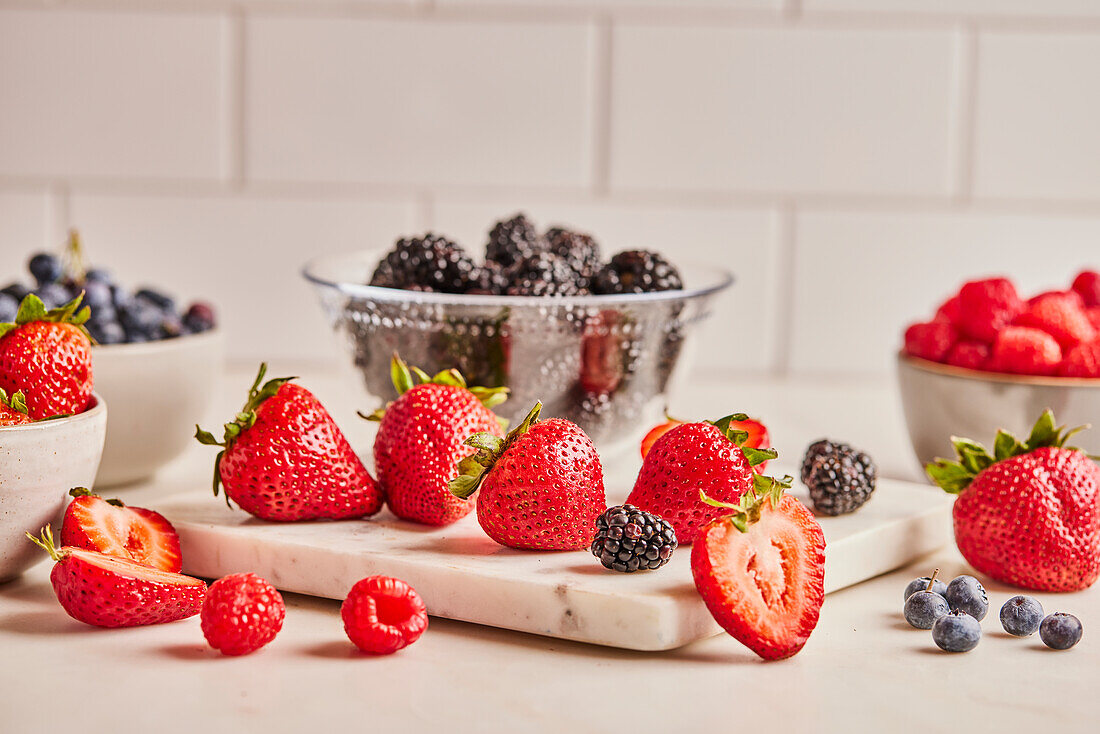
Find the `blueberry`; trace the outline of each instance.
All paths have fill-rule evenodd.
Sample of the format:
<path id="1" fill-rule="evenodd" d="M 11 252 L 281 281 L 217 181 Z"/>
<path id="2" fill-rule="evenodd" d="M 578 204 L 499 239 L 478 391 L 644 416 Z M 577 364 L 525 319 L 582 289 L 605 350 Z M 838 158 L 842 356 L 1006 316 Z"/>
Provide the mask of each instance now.
<path id="1" fill-rule="evenodd" d="M 113 303 L 111 291 L 109 285 L 101 281 L 86 281 L 83 289 L 85 294 L 83 303 L 91 307 L 93 312 L 102 307 L 106 306 L 113 307 Z"/>
<path id="2" fill-rule="evenodd" d="M 116 308 L 120 309 L 130 305 L 132 298 L 128 291 L 117 285 L 111 285 L 112 300 Z"/>
<path id="3" fill-rule="evenodd" d="M 981 629 L 979 621 L 961 610 L 957 610 L 948 613 L 936 620 L 932 628 L 932 635 L 934 643 L 943 650 L 949 652 L 966 652 L 976 648 L 981 638 Z"/>
<path id="4" fill-rule="evenodd" d="M 92 268 L 87 271 L 85 275 L 86 282 L 99 282 L 110 286 L 112 282 L 112 277 L 108 270 L 98 268 Z"/>
<path id="5" fill-rule="evenodd" d="M 14 322 L 20 303 L 20 302 L 10 295 L 6 293 L 0 293 L 0 323 L 9 323 Z"/>
<path id="6" fill-rule="evenodd" d="M 146 301 L 162 311 L 175 311 L 175 304 L 174 299 L 159 292 L 148 288 L 143 288 L 135 293 L 134 298 Z"/>
<path id="7" fill-rule="evenodd" d="M 905 589 L 904 595 L 904 599 L 908 599 L 912 595 L 918 591 L 923 591 L 928 590 L 928 583 L 932 581 L 931 577 L 921 577 L 910 582 Z M 937 579 L 932 582 L 931 591 L 942 596 L 946 595 L 947 585 L 943 582 Z"/>
<path id="8" fill-rule="evenodd" d="M 116 321 L 108 321 L 100 323 L 90 321 L 87 325 L 90 335 L 100 344 L 106 345 L 122 343 L 126 341 L 126 334 L 122 326 Z"/>
<path id="9" fill-rule="evenodd" d="M 950 612 L 948 604 L 944 597 L 937 593 L 929 591 L 919 591 L 909 596 L 904 605 L 904 616 L 909 624 L 918 629 L 932 629 L 936 620 Z"/>
<path id="10" fill-rule="evenodd" d="M 21 303 L 24 298 L 32 291 L 20 283 L 16 282 L 8 285 L 1 289 L 0 292 L 9 295 Z"/>
<path id="11" fill-rule="evenodd" d="M 28 264 L 28 268 L 33 276 L 36 280 L 39 286 L 41 286 L 59 281 L 63 274 L 63 268 L 60 259 L 54 255 L 46 253 L 38 253 L 31 258 Z"/>
<path id="12" fill-rule="evenodd" d="M 183 322 L 189 331 L 193 333 L 198 333 L 212 329 L 216 323 L 214 311 L 212 306 L 204 302 L 194 302 L 188 309 L 184 315 Z"/>
<path id="13" fill-rule="evenodd" d="M 968 614 L 976 620 L 981 621 L 987 615 L 989 606 L 985 589 L 977 579 L 968 575 L 962 575 L 954 579 L 948 584 L 945 596 L 952 610 L 960 610 Z"/>
<path id="14" fill-rule="evenodd" d="M 1041 604 L 1033 598 L 1021 595 L 1010 598 L 1000 609 L 1000 620 L 1005 632 L 1018 637 L 1027 637 L 1038 631 L 1044 613 Z"/>
<path id="15" fill-rule="evenodd" d="M 1053 649 L 1062 650 L 1069 649 L 1078 643 L 1082 636 L 1083 630 L 1081 622 L 1076 616 L 1066 613 L 1058 612 L 1047 616 L 1042 620 L 1039 630 L 1040 636 L 1044 644 Z"/>
<path id="16" fill-rule="evenodd" d="M 136 341 L 135 336 L 140 335 L 144 336 L 146 341 L 154 338 L 164 318 L 164 314 L 157 308 L 145 300 L 135 298 L 129 305 L 119 310 L 119 320 L 127 332 L 128 341 Z"/>
<path id="17" fill-rule="evenodd" d="M 52 309 L 57 308 L 69 302 L 72 298 L 67 288 L 59 283 L 48 283 L 38 288 L 35 293 L 43 302 L 47 309 Z"/>

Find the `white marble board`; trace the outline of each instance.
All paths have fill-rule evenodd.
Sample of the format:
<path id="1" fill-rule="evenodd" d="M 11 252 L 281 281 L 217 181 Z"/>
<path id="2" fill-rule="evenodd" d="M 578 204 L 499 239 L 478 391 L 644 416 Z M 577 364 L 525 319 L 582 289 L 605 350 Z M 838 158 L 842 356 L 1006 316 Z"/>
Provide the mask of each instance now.
<path id="1" fill-rule="evenodd" d="M 690 547 L 679 548 L 668 565 L 658 571 L 623 574 L 606 571 L 587 551 L 541 553 L 503 548 L 488 538 L 477 523 L 476 513 L 449 527 L 436 529 L 400 521 L 385 510 L 370 520 L 281 524 L 260 521 L 212 496 L 206 486 L 172 498 L 158 508 L 177 526 L 183 547 L 184 572 L 208 578 L 244 571 L 256 572 L 282 590 L 341 600 L 357 579 L 380 573 L 404 579 L 422 595 L 431 615 L 589 643 L 639 650 L 673 649 L 720 632 L 694 589 L 689 563 Z M 871 501 L 853 515 L 820 519 L 827 540 L 825 585 L 827 594 L 896 568 L 951 541 L 950 496 L 924 485 L 882 479 Z M 793 493 L 809 503 L 800 484 Z"/>

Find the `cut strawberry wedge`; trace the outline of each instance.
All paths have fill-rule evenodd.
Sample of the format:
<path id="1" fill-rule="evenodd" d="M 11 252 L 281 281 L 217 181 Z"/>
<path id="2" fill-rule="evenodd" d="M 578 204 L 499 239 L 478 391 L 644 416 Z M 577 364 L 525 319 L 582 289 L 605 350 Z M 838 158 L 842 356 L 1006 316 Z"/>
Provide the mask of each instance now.
<path id="1" fill-rule="evenodd" d="M 180 572 L 182 561 L 179 538 L 173 526 L 159 513 L 144 508 L 124 506 L 119 500 L 106 500 L 82 488 L 75 488 L 69 492 L 74 498 L 66 510 L 60 537 L 61 545 L 95 551 L 170 572 Z"/>
<path id="2" fill-rule="evenodd" d="M 731 421 L 729 427 L 749 433 L 744 445 L 753 448 L 769 448 L 770 438 L 766 426 L 755 418 L 744 421 Z M 644 460 L 653 444 L 663 435 L 677 426 L 682 425 L 684 421 L 670 420 L 651 429 L 642 440 L 640 447 L 641 458 Z M 768 464 L 766 461 L 754 467 L 754 471 L 759 474 L 763 474 Z"/>
<path id="3" fill-rule="evenodd" d="M 691 564 L 696 586 L 712 616 L 730 634 L 765 659 L 771 660 L 789 657 L 802 649 L 817 623 L 823 598 L 825 540 L 819 524 L 809 510 L 791 496 L 783 495 L 775 507 L 771 498 L 761 498 L 745 512 L 717 519 L 703 528 L 692 547 Z"/>

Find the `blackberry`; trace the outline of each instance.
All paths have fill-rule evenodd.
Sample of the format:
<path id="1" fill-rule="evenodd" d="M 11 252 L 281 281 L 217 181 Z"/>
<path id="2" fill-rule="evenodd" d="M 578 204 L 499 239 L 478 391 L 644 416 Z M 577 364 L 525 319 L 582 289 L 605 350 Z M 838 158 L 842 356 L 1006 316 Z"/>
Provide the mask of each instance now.
<path id="1" fill-rule="evenodd" d="M 608 508 L 597 520 L 597 531 L 590 550 L 607 569 L 628 573 L 645 569 L 654 570 L 666 564 L 677 546 L 675 531 L 667 521 L 650 513 L 644 512 L 631 504 Z"/>
<path id="2" fill-rule="evenodd" d="M 429 233 L 421 237 L 400 239 L 392 250 L 381 261 L 372 275 L 369 285 L 410 290 L 435 291 L 446 293 L 465 293 L 475 285 L 476 265 L 459 245 L 441 236 Z"/>
<path id="3" fill-rule="evenodd" d="M 508 285 L 508 277 L 503 267 L 494 261 L 487 261 L 484 265 L 476 270 L 474 277 L 474 285 L 467 293 L 485 295 L 500 295 L 504 293 Z"/>
<path id="4" fill-rule="evenodd" d="M 509 272 L 509 285 L 505 292 L 509 295 L 532 296 L 545 296 L 549 295 L 564 296 L 577 295 L 585 292 L 581 287 L 578 274 L 561 258 L 548 252 L 541 252 L 524 259 Z"/>
<path id="5" fill-rule="evenodd" d="M 593 292 L 601 294 L 642 293 L 683 289 L 683 283 L 679 273 L 674 266 L 657 253 L 641 250 L 630 250 L 618 253 L 604 266 L 597 273 L 593 282 Z"/>
<path id="6" fill-rule="evenodd" d="M 803 481 L 809 489 L 815 510 L 821 514 L 833 516 L 853 512 L 867 502 L 876 487 L 877 470 L 870 456 L 845 444 L 839 444 L 828 441 L 819 441 L 811 445 L 804 460 L 802 472 Z"/>
<path id="7" fill-rule="evenodd" d="M 522 261 L 538 253 L 546 250 L 546 240 L 540 237 L 533 223 L 523 213 L 518 213 L 510 219 L 497 222 L 489 233 L 489 240 L 485 249 L 485 262 L 495 262 L 506 270 L 515 267 Z"/>
<path id="8" fill-rule="evenodd" d="M 547 231 L 546 238 L 550 252 L 564 259 L 569 266 L 577 273 L 579 286 L 589 290 L 592 280 L 601 267 L 600 251 L 599 244 L 589 235 L 557 227 Z"/>

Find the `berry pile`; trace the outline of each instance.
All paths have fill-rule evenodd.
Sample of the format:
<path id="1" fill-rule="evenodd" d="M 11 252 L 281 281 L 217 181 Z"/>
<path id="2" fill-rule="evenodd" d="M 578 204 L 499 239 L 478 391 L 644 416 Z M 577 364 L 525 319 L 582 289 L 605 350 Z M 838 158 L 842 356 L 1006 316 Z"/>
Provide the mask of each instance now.
<path id="1" fill-rule="evenodd" d="M 1069 290 L 1044 292 L 1026 300 L 1021 298 L 1012 282 L 1004 277 L 966 282 L 958 292 L 939 307 L 931 321 L 911 324 L 904 333 L 904 351 L 911 356 L 969 369 L 1029 375 L 1100 378 L 1100 272 L 1083 271 L 1076 276 Z"/>
<path id="2" fill-rule="evenodd" d="M 945 652 L 966 652 L 975 648 L 981 640 L 981 622 L 988 613 L 989 605 L 986 590 L 975 577 L 967 575 L 958 576 L 946 585 L 936 579 L 937 569 L 932 576 L 914 579 L 906 586 L 903 613 L 907 622 L 916 629 L 931 630 L 934 643 Z M 1080 620 L 1073 615 L 1059 612 L 1044 617 L 1043 606 L 1033 597 L 1018 595 L 1007 600 L 1000 609 L 999 618 L 1005 632 L 1016 637 L 1029 637 L 1038 631 L 1044 644 L 1053 649 L 1062 650 L 1072 648 L 1081 638 L 1083 629 Z"/>
<path id="3" fill-rule="evenodd" d="M 92 338 L 100 344 L 138 343 L 171 338 L 211 330 L 216 324 L 214 309 L 206 302 L 196 302 L 180 312 L 173 298 L 156 289 L 142 288 L 132 293 L 115 282 L 108 271 L 98 268 L 84 269 L 78 235 L 74 231 L 70 236 L 65 261 L 53 254 L 37 253 L 29 260 L 28 269 L 35 282 L 34 287 L 28 287 L 17 281 L 0 290 L 0 323 L 14 321 L 20 303 L 30 292 L 39 297 L 48 309 L 58 308 L 84 293 L 83 304 L 90 308 L 90 316 L 84 325 Z"/>
<path id="4" fill-rule="evenodd" d="M 863 506 L 870 498 L 875 489 L 878 469 L 869 455 L 846 444 L 820 439 L 809 446 L 804 457 L 801 472 L 801 480 L 808 487 L 815 511 L 824 515 L 834 516 L 853 512 Z"/>
<path id="5" fill-rule="evenodd" d="M 521 212 L 508 219 L 497 222 L 490 231 L 482 265 L 477 265 L 460 245 L 440 235 L 428 233 L 420 237 L 403 238 L 385 255 L 372 274 L 369 285 L 417 291 L 462 294 L 532 296 L 642 293 L 683 289 L 683 284 L 678 270 L 659 254 L 642 250 L 629 250 L 618 253 L 607 263 L 602 262 L 599 245 L 591 235 L 555 226 L 543 233 Z"/>

